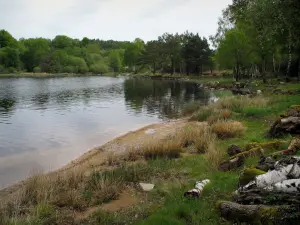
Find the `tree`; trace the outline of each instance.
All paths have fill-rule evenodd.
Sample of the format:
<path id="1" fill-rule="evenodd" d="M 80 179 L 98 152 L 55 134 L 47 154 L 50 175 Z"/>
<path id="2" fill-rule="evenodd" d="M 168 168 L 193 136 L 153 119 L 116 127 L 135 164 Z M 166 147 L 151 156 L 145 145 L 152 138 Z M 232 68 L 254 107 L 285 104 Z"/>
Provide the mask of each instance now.
<path id="1" fill-rule="evenodd" d="M 237 81 L 240 79 L 241 73 L 242 68 L 246 66 L 246 64 L 250 61 L 251 51 L 251 47 L 248 39 L 243 31 L 238 29 L 239 28 L 234 28 L 226 32 L 224 39 L 221 40 L 218 48 L 216 54 L 216 58 L 219 64 L 224 68 L 233 68 L 235 78 Z"/>
<path id="2" fill-rule="evenodd" d="M 16 39 L 8 32 L 5 30 L 0 30 L 0 48 L 8 47 L 17 48 L 18 44 Z"/>
<path id="3" fill-rule="evenodd" d="M 50 41 L 46 39 L 42 38 L 32 38 L 25 40 L 21 40 L 22 44 L 24 45 L 25 49 L 24 53 L 21 56 L 22 62 L 24 63 L 24 67 L 26 68 L 28 72 L 32 72 L 34 67 L 40 66 L 41 63 L 49 53 L 50 51 Z"/>
<path id="4" fill-rule="evenodd" d="M 70 38 L 64 35 L 59 35 L 55 37 L 52 41 L 52 46 L 55 48 L 60 49 L 64 49 L 70 47 L 72 47 L 73 43 L 73 40 Z"/>
<path id="5" fill-rule="evenodd" d="M 210 58 L 212 51 L 210 50 L 208 42 L 206 38 L 201 38 L 197 33 L 196 35 L 187 32 L 184 38 L 184 42 L 182 52 L 186 67 L 186 70 L 187 74 L 194 73 L 198 74 L 198 75 L 203 73 L 203 65 L 205 64 L 209 64 L 210 62 Z"/>
<path id="6" fill-rule="evenodd" d="M 7 68 L 12 68 L 19 69 L 20 67 L 20 60 L 19 53 L 18 49 L 17 49 L 10 47 L 3 47 L 5 48 L 0 48 L 0 64 Z"/>
<path id="7" fill-rule="evenodd" d="M 109 64 L 113 71 L 114 72 L 120 72 L 122 66 L 120 54 L 118 51 L 117 51 L 114 50 L 109 53 Z"/>
<path id="8" fill-rule="evenodd" d="M 132 68 L 135 73 L 136 71 L 136 65 L 144 50 L 145 49 L 143 40 L 142 40 L 138 38 L 132 43 L 129 43 L 126 49 L 125 48 L 124 58 L 124 62 L 128 67 Z"/>

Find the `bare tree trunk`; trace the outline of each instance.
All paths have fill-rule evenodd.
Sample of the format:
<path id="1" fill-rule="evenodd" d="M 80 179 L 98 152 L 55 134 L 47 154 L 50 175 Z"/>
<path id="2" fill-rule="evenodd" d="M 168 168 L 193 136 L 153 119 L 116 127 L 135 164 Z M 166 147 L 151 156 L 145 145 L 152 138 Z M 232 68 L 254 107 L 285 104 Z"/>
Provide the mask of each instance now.
<path id="1" fill-rule="evenodd" d="M 156 63 L 154 61 L 153 66 L 153 74 L 156 74 Z"/>
<path id="2" fill-rule="evenodd" d="M 298 82 L 300 82 L 300 53 L 299 51 L 298 60 L 298 68 L 297 72 Z"/>
<path id="3" fill-rule="evenodd" d="M 262 61 L 262 73 L 263 83 L 266 84 L 267 83 L 266 76 L 266 63 L 265 56 L 263 56 Z"/>
<path id="4" fill-rule="evenodd" d="M 273 59 L 272 57 L 273 63 L 273 72 L 275 77 L 277 77 L 276 69 L 276 65 L 275 54 L 273 54 Z"/>
<path id="5" fill-rule="evenodd" d="M 288 77 L 290 74 L 290 70 L 292 62 L 292 35 L 290 30 L 289 34 L 288 43 L 288 49 L 289 53 L 288 51 L 289 56 L 287 69 L 286 74 L 286 81 L 288 81 Z"/>

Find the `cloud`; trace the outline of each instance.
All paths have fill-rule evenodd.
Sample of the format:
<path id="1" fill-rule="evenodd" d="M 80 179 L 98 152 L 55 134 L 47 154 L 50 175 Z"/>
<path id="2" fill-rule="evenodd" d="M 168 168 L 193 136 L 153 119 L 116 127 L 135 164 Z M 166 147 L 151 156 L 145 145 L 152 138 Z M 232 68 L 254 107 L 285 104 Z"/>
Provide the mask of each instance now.
<path id="1" fill-rule="evenodd" d="M 74 38 L 81 38 L 86 36 L 91 38 L 125 40 L 134 40 L 137 36 L 147 40 L 153 39 L 165 32 L 173 33 L 177 32 L 181 33 L 187 30 L 194 32 L 198 32 L 202 36 L 207 36 L 214 33 L 217 27 L 217 19 L 221 14 L 221 10 L 232 1 L 230 0 L 123 0 L 22 0 L 1 0 L 0 5 L 0 29 L 5 29 L 12 33 L 16 38 L 26 37 L 43 37 L 52 38 L 59 34 L 64 34 Z"/>

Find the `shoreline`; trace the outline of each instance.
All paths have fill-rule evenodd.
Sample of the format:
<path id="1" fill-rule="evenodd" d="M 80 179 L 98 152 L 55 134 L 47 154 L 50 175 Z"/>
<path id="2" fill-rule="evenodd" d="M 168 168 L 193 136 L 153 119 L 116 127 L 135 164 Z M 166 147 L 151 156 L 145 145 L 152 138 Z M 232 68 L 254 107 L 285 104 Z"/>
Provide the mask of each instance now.
<path id="1" fill-rule="evenodd" d="M 71 171 L 84 170 L 86 174 L 95 169 L 104 170 L 108 167 L 104 165 L 105 161 L 109 155 L 113 153 L 117 156 L 120 156 L 125 153 L 132 145 L 131 140 L 137 136 L 147 137 L 151 137 L 144 132 L 147 130 L 159 130 L 174 125 L 175 129 L 177 124 L 183 124 L 187 123 L 187 118 L 180 118 L 172 120 L 163 121 L 142 126 L 133 130 L 129 130 L 114 137 L 102 145 L 90 149 L 78 157 L 70 161 L 66 164 L 56 169 L 47 171 L 41 174 L 47 175 L 51 175 L 63 173 Z M 0 199 L 7 194 L 11 194 L 15 191 L 23 186 L 30 177 L 29 175 L 28 177 L 6 187 L 0 188 Z"/>

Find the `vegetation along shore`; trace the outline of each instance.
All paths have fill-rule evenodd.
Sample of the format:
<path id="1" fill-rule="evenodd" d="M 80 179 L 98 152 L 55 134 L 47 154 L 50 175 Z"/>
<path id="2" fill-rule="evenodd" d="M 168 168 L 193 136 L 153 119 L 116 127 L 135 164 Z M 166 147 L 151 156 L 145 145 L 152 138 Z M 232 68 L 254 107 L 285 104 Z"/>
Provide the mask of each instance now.
<path id="1" fill-rule="evenodd" d="M 143 224 L 231 224 L 221 219 L 216 201 L 230 201 L 241 179 L 247 179 L 244 184 L 252 178 L 245 178 L 240 174 L 256 166 L 261 156 L 267 156 L 284 149 L 288 149 L 289 144 L 293 137 L 287 132 L 275 137 L 267 135 L 268 131 L 280 115 L 289 115 L 283 112 L 291 107 L 299 114 L 299 96 L 286 94 L 278 96 L 265 89 L 263 95 L 251 96 L 233 96 L 227 91 L 222 91 L 223 95 L 217 102 L 207 106 L 200 106 L 197 102 L 189 104 L 182 113 L 187 118 L 149 126 L 135 132 L 131 132 L 87 153 L 60 170 L 45 174 L 37 174 L 21 183 L 1 191 L 1 224 L 128 224 L 132 223 Z M 194 183 L 207 178 L 211 181 L 204 189 L 199 198 L 185 198 L 183 194 L 193 187 Z M 140 183 L 155 184 L 154 188 L 149 192 L 144 191 Z M 237 154 L 241 154 L 243 160 L 237 164 L 229 164 Z M 227 147 L 237 146 L 237 152 L 227 154 Z M 295 85 L 286 84 L 282 87 L 286 90 L 293 90 Z M 273 221 L 269 214 L 263 218 L 267 221 Z M 294 133 L 299 132 L 299 127 L 295 128 Z M 277 160 L 282 156 L 276 156 Z M 234 220 L 237 216 L 229 219 Z"/>
<path id="2" fill-rule="evenodd" d="M 131 132 L 85 154 L 61 169 L 45 174 L 37 174 L 15 185 L 0 191 L 0 224 L 15 225 L 39 225 L 66 224 L 108 225 L 115 224 L 165 225 L 264 224 L 299 224 L 300 218 L 300 168 L 299 164 L 300 134 L 300 0 L 252 0 L 235 0 L 223 12 L 216 35 L 206 38 L 187 31 L 182 34 L 163 34 L 155 40 L 146 42 L 139 38 L 132 42 L 92 39 L 84 38 L 80 40 L 60 35 L 51 40 L 43 38 L 15 39 L 8 31 L 0 30 L 0 72 L 3 76 L 24 77 L 62 76 L 81 75 L 129 74 L 136 77 L 165 78 L 174 78 L 197 83 L 204 89 L 214 90 L 219 99 L 214 103 L 204 106 L 197 102 L 192 102 L 182 111 L 182 119 L 153 125 Z"/>

